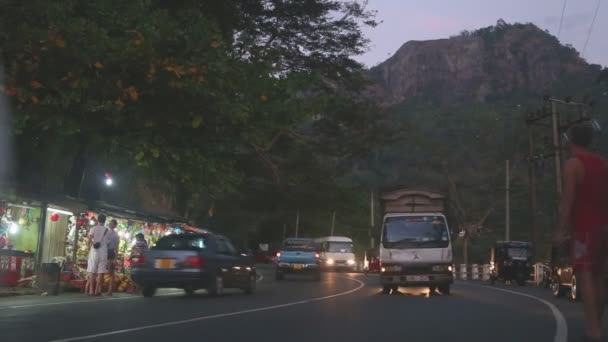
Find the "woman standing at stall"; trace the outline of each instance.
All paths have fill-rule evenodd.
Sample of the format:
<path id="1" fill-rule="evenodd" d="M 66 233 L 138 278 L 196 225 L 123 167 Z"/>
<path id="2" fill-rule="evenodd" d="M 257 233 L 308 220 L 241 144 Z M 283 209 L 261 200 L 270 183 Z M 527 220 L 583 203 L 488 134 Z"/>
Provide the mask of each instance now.
<path id="1" fill-rule="evenodd" d="M 120 238 L 118 234 L 115 230 L 117 226 L 117 221 L 113 219 L 110 222 L 109 226 L 109 230 L 107 238 L 108 244 L 107 242 L 108 265 L 108 271 L 110 278 L 109 286 L 107 295 L 112 297 L 114 288 L 115 280 L 115 274 L 116 258 L 119 245 L 120 241 Z"/>

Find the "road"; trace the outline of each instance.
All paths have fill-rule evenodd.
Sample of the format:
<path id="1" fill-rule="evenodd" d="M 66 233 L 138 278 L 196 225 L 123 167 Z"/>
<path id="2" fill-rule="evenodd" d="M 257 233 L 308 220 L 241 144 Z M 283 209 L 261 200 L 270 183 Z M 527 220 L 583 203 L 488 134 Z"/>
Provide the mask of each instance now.
<path id="1" fill-rule="evenodd" d="M 26 296 L 0 299 L 0 340 L 4 342 L 13 341 L 174 341 L 184 339 L 214 341 L 350 341 L 398 340 L 417 341 L 439 341 L 452 340 L 473 342 L 480 341 L 565 341 L 564 328 L 574 335 L 581 333 L 582 311 L 579 304 L 552 299 L 548 290 L 531 288 L 501 287 L 493 288 L 477 283 L 456 282 L 450 297 L 439 294 L 428 295 L 426 289 L 401 289 L 397 295 L 381 295 L 376 276 L 328 273 L 320 283 L 303 278 L 275 282 L 270 269 L 263 269 L 257 292 L 250 296 L 234 291 L 220 298 L 208 297 L 204 292 L 189 298 L 180 293 L 168 292 L 153 298 L 126 296 L 111 298 L 92 298 L 74 294 L 51 297 Z"/>

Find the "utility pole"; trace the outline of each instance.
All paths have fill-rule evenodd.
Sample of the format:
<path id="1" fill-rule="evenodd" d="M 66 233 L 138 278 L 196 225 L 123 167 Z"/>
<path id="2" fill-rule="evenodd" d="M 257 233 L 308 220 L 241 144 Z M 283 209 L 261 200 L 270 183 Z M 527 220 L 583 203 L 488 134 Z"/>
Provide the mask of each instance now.
<path id="1" fill-rule="evenodd" d="M 334 236 L 335 226 L 336 215 L 336 211 L 333 211 L 332 216 L 331 227 L 330 232 L 330 236 Z"/>
<path id="2" fill-rule="evenodd" d="M 509 160 L 506 160 L 506 181 L 505 194 L 506 198 L 505 223 L 505 241 L 510 241 L 510 164 Z"/>
<path id="3" fill-rule="evenodd" d="M 558 202 L 561 197 L 562 183 L 561 157 L 560 127 L 559 116 L 557 112 L 556 105 L 555 101 L 551 101 L 552 126 L 553 144 L 555 163 L 556 189 L 558 198 Z"/>
<path id="4" fill-rule="evenodd" d="M 286 235 L 287 225 L 284 223 L 283 227 L 282 240 L 283 242 L 286 238 Z"/>
<path id="5" fill-rule="evenodd" d="M 375 225 L 375 221 L 374 216 L 375 215 L 374 210 L 374 193 L 372 190 L 370 193 L 370 222 L 369 233 L 368 233 L 370 240 L 370 248 L 374 248 L 375 244 L 373 234 L 373 229 Z"/>
<path id="6" fill-rule="evenodd" d="M 529 148 L 528 167 L 529 187 L 530 213 L 531 235 L 533 244 L 536 244 L 538 240 L 538 231 L 536 219 L 537 207 L 537 198 L 536 171 L 536 167 L 535 146 L 532 131 L 531 129 L 528 129 Z"/>
<path id="7" fill-rule="evenodd" d="M 299 229 L 300 213 L 298 208 L 296 218 L 295 235 L 296 239 L 297 238 L 299 234 Z"/>

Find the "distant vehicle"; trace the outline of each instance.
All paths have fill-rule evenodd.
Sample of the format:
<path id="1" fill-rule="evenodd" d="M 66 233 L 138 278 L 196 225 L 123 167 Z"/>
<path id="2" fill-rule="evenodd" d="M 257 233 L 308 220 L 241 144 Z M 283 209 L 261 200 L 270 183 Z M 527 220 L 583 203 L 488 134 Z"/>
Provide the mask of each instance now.
<path id="1" fill-rule="evenodd" d="M 326 270 L 349 271 L 356 271 L 356 265 L 355 256 L 353 252 L 353 242 L 349 237 L 335 236 L 327 236 L 315 239 L 315 243 L 319 246 L 322 264 L 322 268 Z"/>
<path id="2" fill-rule="evenodd" d="M 208 233 L 187 233 L 183 234 L 175 234 L 162 237 L 158 242 L 140 257 L 134 257 L 131 263 L 132 267 L 132 277 L 135 283 L 141 286 L 144 297 L 152 297 L 158 288 L 183 288 L 187 295 L 191 295 L 198 289 L 205 289 L 212 295 L 222 295 L 225 288 L 239 288 L 249 295 L 255 291 L 257 278 L 255 266 L 252 258 L 241 255 L 228 239 L 220 235 Z"/>
<path id="3" fill-rule="evenodd" d="M 498 241 L 490 250 L 490 281 L 493 285 L 497 280 L 508 281 L 515 281 L 519 286 L 523 286 L 530 278 L 533 269 L 532 262 L 533 252 L 531 243 L 519 241 Z"/>
<path id="4" fill-rule="evenodd" d="M 276 280 L 283 280 L 286 274 L 309 274 L 313 276 L 315 281 L 320 281 L 321 277 L 320 256 L 316 245 L 313 239 L 293 238 L 285 240 L 282 246 L 276 254 Z"/>
<path id="5" fill-rule="evenodd" d="M 446 210 L 445 198 L 442 194 L 424 191 L 403 188 L 382 192 L 381 199 L 384 215 L 379 251 L 381 263 L 381 272 L 380 279 L 383 294 L 395 293 L 400 286 L 423 286 L 428 287 L 432 293 L 437 289 L 443 294 L 449 294 L 453 278 L 452 270 L 453 256 L 451 234 L 445 214 Z"/>

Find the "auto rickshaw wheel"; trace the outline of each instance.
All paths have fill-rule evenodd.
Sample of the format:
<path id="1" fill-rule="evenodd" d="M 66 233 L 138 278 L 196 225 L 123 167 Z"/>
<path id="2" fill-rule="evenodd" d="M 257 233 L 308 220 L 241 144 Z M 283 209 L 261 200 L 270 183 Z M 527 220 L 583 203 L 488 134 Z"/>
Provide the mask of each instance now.
<path id="1" fill-rule="evenodd" d="M 571 285 L 571 289 L 570 291 L 571 299 L 575 301 L 580 301 L 582 297 L 580 292 L 578 288 L 577 280 L 576 275 L 574 275 L 572 276 Z"/>
<path id="2" fill-rule="evenodd" d="M 384 285 L 382 290 L 382 294 L 383 294 L 387 295 L 391 293 L 392 287 L 393 286 L 388 285 Z"/>
<path id="3" fill-rule="evenodd" d="M 447 285 L 440 285 L 438 288 L 442 295 L 450 295 L 450 291 L 451 289 L 449 284 L 445 284 Z"/>
<path id="4" fill-rule="evenodd" d="M 563 296 L 565 292 L 565 288 L 561 284 L 559 277 L 555 276 L 551 278 L 551 282 L 550 286 L 552 293 L 554 297 L 558 298 Z"/>

